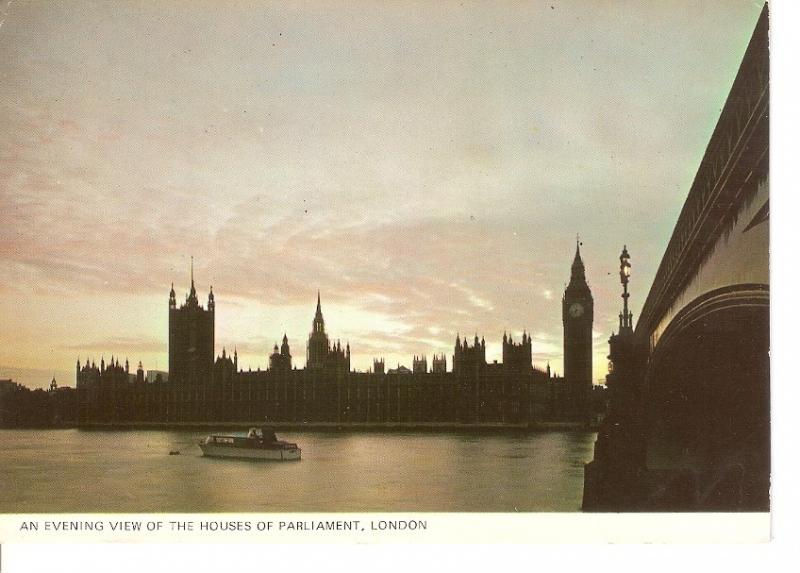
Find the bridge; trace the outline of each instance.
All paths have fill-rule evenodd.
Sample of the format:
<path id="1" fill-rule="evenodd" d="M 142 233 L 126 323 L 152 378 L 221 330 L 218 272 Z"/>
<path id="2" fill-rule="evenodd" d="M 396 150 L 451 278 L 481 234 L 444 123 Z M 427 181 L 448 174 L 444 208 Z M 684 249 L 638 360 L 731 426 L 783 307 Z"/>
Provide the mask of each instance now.
<path id="1" fill-rule="evenodd" d="M 634 329 L 626 307 L 620 318 L 620 331 L 610 339 L 609 412 L 598 434 L 594 459 L 585 469 L 584 509 L 598 511 L 765 511 L 769 509 L 769 85 L 768 13 L 765 5 Z"/>

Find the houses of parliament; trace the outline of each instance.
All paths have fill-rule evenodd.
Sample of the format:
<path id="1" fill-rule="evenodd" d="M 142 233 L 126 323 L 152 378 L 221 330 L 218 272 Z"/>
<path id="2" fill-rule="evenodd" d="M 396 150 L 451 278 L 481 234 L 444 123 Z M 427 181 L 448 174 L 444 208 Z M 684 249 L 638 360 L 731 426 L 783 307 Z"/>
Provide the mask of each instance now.
<path id="1" fill-rule="evenodd" d="M 593 302 L 578 244 L 562 302 L 564 337 L 564 377 L 533 366 L 532 339 L 525 331 L 519 341 L 504 333 L 502 340 L 502 362 L 486 360 L 486 340 L 456 336 L 450 371 L 446 354 L 434 355 L 429 369 L 426 356 L 414 356 L 411 370 L 403 366 L 387 370 L 383 358 L 374 359 L 370 373 L 351 370 L 351 347 L 329 339 L 322 308 L 322 298 L 318 296 L 305 351 L 305 367 L 299 369 L 285 333 L 281 345 L 274 345 L 267 370 L 241 369 L 236 351 L 215 356 L 215 296 L 211 288 L 205 306 L 199 300 L 192 273 L 189 292 L 179 305 L 173 285 L 169 293 L 168 372 L 145 375 L 141 361 L 133 373 L 127 358 L 123 365 L 118 360 L 76 363 L 76 389 L 58 388 L 54 381 L 49 394 L 58 407 L 50 407 L 50 416 L 57 415 L 61 422 L 82 426 L 147 423 L 258 422 L 363 424 L 416 423 L 526 425 L 543 421 L 586 421 L 603 406 L 592 388 L 592 340 Z"/>

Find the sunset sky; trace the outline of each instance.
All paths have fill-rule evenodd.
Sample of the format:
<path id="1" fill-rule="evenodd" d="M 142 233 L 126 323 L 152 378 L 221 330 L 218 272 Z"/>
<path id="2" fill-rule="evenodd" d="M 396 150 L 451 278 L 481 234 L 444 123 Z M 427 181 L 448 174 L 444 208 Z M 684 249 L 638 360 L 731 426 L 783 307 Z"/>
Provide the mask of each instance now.
<path id="1" fill-rule="evenodd" d="M 190 255 L 195 257 L 195 278 L 203 303 L 212 284 L 217 302 L 216 350 L 239 348 L 240 366 L 265 369 L 272 346 L 286 331 L 297 366 L 305 364 L 305 346 L 320 289 L 328 334 L 352 345 L 354 369 L 367 370 L 374 356 L 410 366 L 412 354 L 447 353 L 450 367 L 455 334 L 486 336 L 488 360 L 500 359 L 502 333 L 532 332 L 535 365 L 562 371 L 561 297 L 579 234 L 595 306 L 595 379 L 605 376 L 608 339 L 619 313 L 618 255 L 626 243 L 633 259 L 632 304 L 636 319 L 761 10 L 757 1 L 649 2 L 377 2 L 37 2 L 0 0 L 0 377 L 42 387 L 55 375 L 61 385 L 74 385 L 74 361 L 114 355 L 149 368 L 167 370 L 167 297 L 172 281 L 180 299 L 188 289 Z"/>

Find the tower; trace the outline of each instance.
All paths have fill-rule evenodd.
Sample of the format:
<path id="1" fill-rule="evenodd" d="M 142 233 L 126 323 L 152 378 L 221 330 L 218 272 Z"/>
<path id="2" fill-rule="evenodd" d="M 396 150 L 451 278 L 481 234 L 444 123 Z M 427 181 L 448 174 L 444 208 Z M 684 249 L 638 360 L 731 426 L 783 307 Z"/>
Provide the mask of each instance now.
<path id="1" fill-rule="evenodd" d="M 442 374 L 446 373 L 447 369 L 447 361 L 446 357 L 444 353 L 440 354 L 441 355 L 434 354 L 433 359 L 432 368 L 432 372 L 436 374 Z"/>
<path id="2" fill-rule="evenodd" d="M 284 334 L 280 350 L 276 342 L 273 350 L 273 354 L 270 357 L 270 370 L 280 370 L 287 371 L 291 370 L 291 361 L 292 359 L 286 334 Z"/>
<path id="3" fill-rule="evenodd" d="M 174 285 L 170 292 L 169 301 L 169 372 L 170 380 L 186 384 L 198 384 L 211 382 L 214 359 L 214 323 L 215 307 L 213 291 L 209 292 L 208 306 L 206 310 L 199 304 L 193 276 L 193 259 L 192 261 L 190 290 L 184 303 L 179 308 L 176 303 Z"/>
<path id="4" fill-rule="evenodd" d="M 570 281 L 565 290 L 562 300 L 562 319 L 564 331 L 564 378 L 567 385 L 567 411 L 570 416 L 581 420 L 585 417 L 588 398 L 592 383 L 592 346 L 593 300 L 590 288 L 586 280 L 585 269 L 580 252 L 580 240 L 576 244 L 576 253 L 572 264 Z"/>
<path id="5" fill-rule="evenodd" d="M 532 343 L 531 338 L 524 330 L 521 343 L 515 343 L 512 337 L 504 333 L 502 343 L 502 361 L 505 368 L 510 370 L 514 370 L 527 373 L 533 371 L 532 360 Z"/>
<path id="6" fill-rule="evenodd" d="M 329 340 L 325 331 L 324 320 L 321 309 L 321 301 L 319 291 L 315 316 L 312 323 L 312 331 L 309 336 L 307 347 L 307 368 L 312 369 L 319 369 L 324 368 L 330 348 Z"/>

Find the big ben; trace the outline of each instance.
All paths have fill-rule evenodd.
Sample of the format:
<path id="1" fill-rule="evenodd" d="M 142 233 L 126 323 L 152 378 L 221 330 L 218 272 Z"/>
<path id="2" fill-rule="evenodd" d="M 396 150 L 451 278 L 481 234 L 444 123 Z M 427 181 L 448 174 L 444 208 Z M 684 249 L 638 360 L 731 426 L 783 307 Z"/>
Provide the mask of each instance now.
<path id="1" fill-rule="evenodd" d="M 584 264 L 580 252 L 580 242 L 577 242 L 574 260 L 572 264 L 570 281 L 565 290 L 562 302 L 562 318 L 564 330 L 564 376 L 566 384 L 568 404 L 567 411 L 572 416 L 584 418 L 587 412 L 588 398 L 592 383 L 592 346 L 593 300 L 590 288 L 586 280 Z"/>

